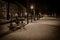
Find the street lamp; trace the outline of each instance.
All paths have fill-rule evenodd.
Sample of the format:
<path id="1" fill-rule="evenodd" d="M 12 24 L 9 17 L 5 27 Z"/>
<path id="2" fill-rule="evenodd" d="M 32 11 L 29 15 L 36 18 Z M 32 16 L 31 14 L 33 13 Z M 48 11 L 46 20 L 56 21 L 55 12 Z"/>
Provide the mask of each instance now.
<path id="1" fill-rule="evenodd" d="M 27 25 L 29 22 L 28 13 L 26 11 L 25 14 L 25 18 L 27 18 Z"/>
<path id="2" fill-rule="evenodd" d="M 32 4 L 30 8 L 33 9 L 34 7 Z"/>
<path id="3" fill-rule="evenodd" d="M 31 21 L 32 23 L 32 18 L 33 8 L 34 8 L 33 5 L 30 6 L 31 10 Z"/>
<path id="4" fill-rule="evenodd" d="M 31 23 L 32 21 L 32 13 L 34 16 L 34 22 L 35 20 L 35 14 L 34 5 L 31 5 L 30 7 L 32 12 L 31 15 Z"/>

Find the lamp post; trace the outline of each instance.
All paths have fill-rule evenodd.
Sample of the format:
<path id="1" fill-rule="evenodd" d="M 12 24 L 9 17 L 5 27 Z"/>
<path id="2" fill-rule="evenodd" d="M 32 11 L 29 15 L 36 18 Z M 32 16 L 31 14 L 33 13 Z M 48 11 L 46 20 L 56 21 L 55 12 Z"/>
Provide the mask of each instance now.
<path id="1" fill-rule="evenodd" d="M 13 13 L 9 13 L 10 1 L 8 0 L 7 0 L 8 2 L 7 13 L 7 20 L 9 20 L 9 14 L 10 14 L 10 26 L 8 26 L 9 28 L 9 30 L 13 30 L 12 18 L 12 14 Z"/>
<path id="2" fill-rule="evenodd" d="M 36 21 L 35 16 L 35 10 L 33 10 L 34 14 L 34 21 Z"/>
<path id="3" fill-rule="evenodd" d="M 27 18 L 27 25 L 29 23 L 28 14 L 29 13 L 25 12 L 25 18 Z"/>
<path id="4" fill-rule="evenodd" d="M 10 16 L 9 13 L 10 1 L 8 0 L 7 9 L 7 19 L 8 21 Z"/>
<path id="5" fill-rule="evenodd" d="M 29 22 L 29 11 L 27 7 L 27 10 L 25 12 L 25 16 L 27 19 L 27 25 Z"/>
<path id="6" fill-rule="evenodd" d="M 31 8 L 31 23 L 32 21 L 32 13 L 34 16 L 34 22 L 35 20 L 35 13 L 34 6 L 32 4 L 30 8 Z"/>

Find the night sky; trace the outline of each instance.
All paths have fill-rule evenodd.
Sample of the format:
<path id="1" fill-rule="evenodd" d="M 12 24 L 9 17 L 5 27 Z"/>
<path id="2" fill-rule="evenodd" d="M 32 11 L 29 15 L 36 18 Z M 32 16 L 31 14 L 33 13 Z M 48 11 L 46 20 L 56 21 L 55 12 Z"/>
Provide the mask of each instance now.
<path id="1" fill-rule="evenodd" d="M 46 5 L 45 4 L 49 7 L 54 8 L 58 8 L 60 4 L 60 1 L 58 0 L 34 0 L 36 4 L 37 3 L 42 5 L 42 4 Z M 21 3 L 24 7 L 26 5 L 27 1 L 28 0 L 13 0 L 18 2 Z"/>
<path id="2" fill-rule="evenodd" d="M 60 7 L 60 1 L 58 0 L 44 0 L 46 1 L 42 0 L 34 0 L 36 4 L 37 3 L 39 4 L 37 6 L 41 7 L 39 6 L 43 5 L 45 5 L 49 8 L 48 9 L 52 10 L 51 9 L 54 11 L 55 11 L 59 12 L 60 10 L 59 11 Z M 13 0 L 19 2 L 21 4 L 26 7 L 27 3 L 26 5 L 27 1 L 28 0 Z M 42 6 L 42 7 L 43 7 L 44 6 Z"/>
<path id="3" fill-rule="evenodd" d="M 44 0 L 46 1 L 40 0 L 36 0 L 36 4 L 38 2 L 40 4 L 45 4 L 49 7 L 54 8 L 52 9 L 57 8 L 59 7 L 59 5 L 60 1 L 56 0 Z M 27 1 L 28 0 L 16 0 L 19 2 L 23 5 L 25 5 Z"/>

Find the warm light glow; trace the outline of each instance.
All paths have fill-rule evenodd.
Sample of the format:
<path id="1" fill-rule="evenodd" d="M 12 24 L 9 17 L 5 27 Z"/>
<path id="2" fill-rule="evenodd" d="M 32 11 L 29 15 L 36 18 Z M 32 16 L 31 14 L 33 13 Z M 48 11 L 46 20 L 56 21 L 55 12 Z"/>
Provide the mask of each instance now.
<path id="1" fill-rule="evenodd" d="M 32 4 L 31 7 L 32 10 L 34 8 Z"/>

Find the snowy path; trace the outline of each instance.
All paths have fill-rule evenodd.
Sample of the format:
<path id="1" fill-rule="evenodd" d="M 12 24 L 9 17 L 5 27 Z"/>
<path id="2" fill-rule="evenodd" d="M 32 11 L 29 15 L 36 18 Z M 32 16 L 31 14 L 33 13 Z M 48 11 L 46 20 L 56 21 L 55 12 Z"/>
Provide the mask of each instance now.
<path id="1" fill-rule="evenodd" d="M 33 23 L 29 23 L 29 24 L 25 26 L 26 30 L 22 29 L 20 29 L 14 32 L 7 35 L 0 39 L 1 40 L 53 40 L 53 39 L 55 36 L 56 27 L 53 27 L 56 26 L 57 26 L 59 22 L 57 21 L 53 21 L 47 20 L 49 21 L 42 21 L 44 20 L 41 21 L 39 20 Z M 53 24 L 54 26 L 52 26 Z"/>

